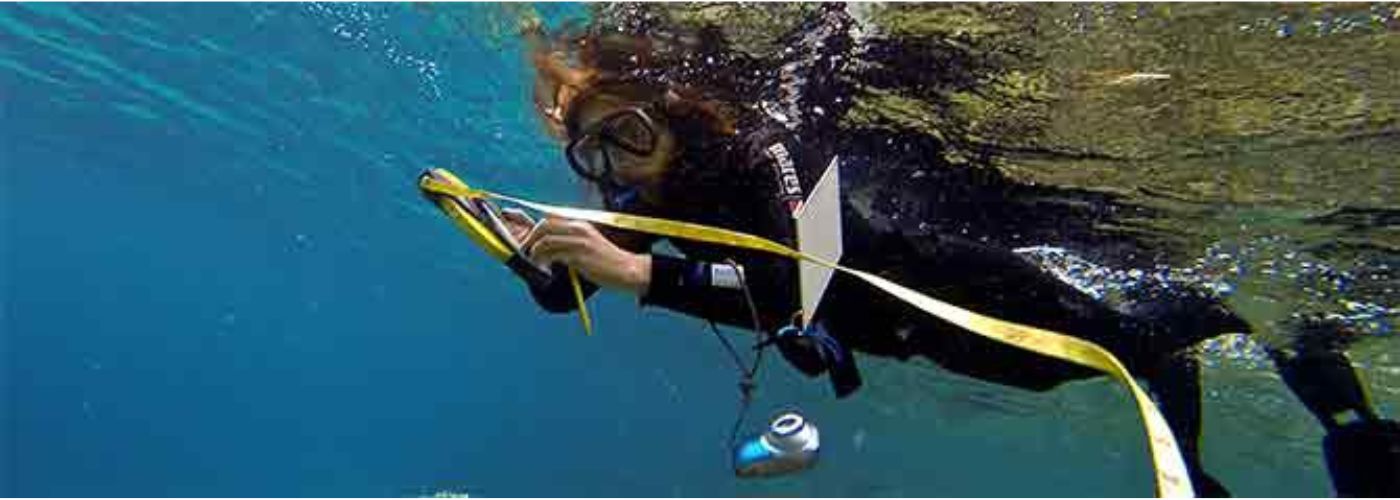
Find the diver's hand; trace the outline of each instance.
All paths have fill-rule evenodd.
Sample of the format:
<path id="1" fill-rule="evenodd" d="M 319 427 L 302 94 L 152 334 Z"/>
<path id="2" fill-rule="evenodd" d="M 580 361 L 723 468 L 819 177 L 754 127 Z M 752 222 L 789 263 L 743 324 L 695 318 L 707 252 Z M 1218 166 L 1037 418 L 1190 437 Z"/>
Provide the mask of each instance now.
<path id="1" fill-rule="evenodd" d="M 649 284 L 651 272 L 651 256 L 647 254 L 637 254 L 622 249 L 606 238 L 591 223 L 575 220 L 549 217 L 536 227 L 521 244 L 534 262 L 547 266 L 556 262 L 576 270 L 586 278 L 600 285 L 625 289 L 638 294 L 645 293 Z"/>
<path id="2" fill-rule="evenodd" d="M 526 239 L 536 224 L 534 220 L 521 210 L 508 208 L 501 210 L 501 217 L 502 221 L 507 227 L 515 241 L 522 242 Z"/>

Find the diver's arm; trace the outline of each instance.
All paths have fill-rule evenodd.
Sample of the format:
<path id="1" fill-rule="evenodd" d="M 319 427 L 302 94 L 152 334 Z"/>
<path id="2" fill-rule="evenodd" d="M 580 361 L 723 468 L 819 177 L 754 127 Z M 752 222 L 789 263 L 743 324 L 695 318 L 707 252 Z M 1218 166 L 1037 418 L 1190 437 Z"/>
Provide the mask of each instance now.
<path id="1" fill-rule="evenodd" d="M 634 251 L 654 238 L 615 239 L 602 237 L 583 221 L 568 221 L 542 227 L 549 235 L 527 244 L 533 258 L 550 264 L 551 278 L 545 282 L 530 281 L 530 292 L 538 304 L 547 311 L 561 313 L 575 310 L 578 302 L 568 277 L 569 267 L 573 267 L 579 276 L 585 298 L 592 295 L 602 284 L 639 294 L 642 305 L 655 305 L 726 324 L 745 327 L 753 326 L 753 310 L 757 311 L 761 327 L 767 332 L 787 323 L 797 308 L 797 293 L 793 262 L 787 258 L 734 249 L 729 262 L 715 262 Z M 746 289 L 753 302 L 752 310 L 745 293 Z"/>
<path id="2" fill-rule="evenodd" d="M 792 314 L 798 310 L 795 280 L 792 276 L 792 263 L 781 257 L 752 257 L 743 261 L 716 263 L 661 254 L 636 254 L 638 264 L 637 279 L 625 288 L 638 292 L 641 304 L 659 306 L 685 314 L 733 326 L 748 328 L 753 326 L 753 317 L 742 287 L 747 286 L 757 311 L 761 328 L 765 331 L 772 331 L 789 322 Z M 578 303 L 567 275 L 568 267 L 555 262 L 551 267 L 553 279 L 543 286 L 532 285 L 528 288 L 534 300 L 545 310 L 554 313 L 567 313 L 576 310 Z M 581 291 L 586 299 L 601 287 L 580 276 Z"/>
<path id="3" fill-rule="evenodd" d="M 611 263 L 588 261 L 583 264 L 605 267 L 612 285 L 639 294 L 642 305 L 652 305 L 734 326 L 749 327 L 753 326 L 753 316 L 744 292 L 746 286 L 758 312 L 760 324 L 765 331 L 771 331 L 788 322 L 791 314 L 797 310 L 797 296 L 792 262 L 785 258 L 749 252 L 736 252 L 732 262 L 713 262 L 654 253 L 628 253 Z M 531 284 L 530 291 L 537 303 L 545 310 L 556 313 L 568 313 L 578 308 L 565 264 L 555 262 L 551 267 L 552 279 L 543 284 Z M 600 287 L 580 274 L 580 282 L 584 296 L 589 297 Z"/>
<path id="4" fill-rule="evenodd" d="M 641 305 L 653 305 L 724 324 L 747 328 L 752 327 L 754 320 L 744 288 L 748 289 L 762 329 L 770 332 L 790 322 L 792 314 L 799 310 L 798 292 L 794 275 L 795 263 L 787 258 L 749 252 L 737 252 L 732 262 L 713 262 L 656 254 L 652 254 L 650 282 L 640 298 Z"/>
<path id="5" fill-rule="evenodd" d="M 793 262 L 786 258 L 762 253 L 677 241 L 677 245 L 714 258 L 727 258 L 733 262 L 712 262 L 645 252 L 656 237 L 631 233 L 605 233 L 587 222 L 562 219 L 548 219 L 521 243 L 533 261 L 551 267 L 551 277 L 546 280 L 529 280 L 531 293 L 540 306 L 550 312 L 574 311 L 578 302 L 568 275 L 570 267 L 579 276 L 585 296 L 595 293 L 599 285 L 623 289 L 640 295 L 642 305 L 657 305 L 688 314 L 736 326 L 752 326 L 755 308 L 763 330 L 770 331 L 787 322 L 796 308 L 797 296 Z M 761 200 L 756 210 L 769 212 L 752 221 L 754 231 L 784 240 L 791 231 L 790 222 L 774 200 Z M 746 288 L 754 304 L 751 309 L 745 293 Z"/>

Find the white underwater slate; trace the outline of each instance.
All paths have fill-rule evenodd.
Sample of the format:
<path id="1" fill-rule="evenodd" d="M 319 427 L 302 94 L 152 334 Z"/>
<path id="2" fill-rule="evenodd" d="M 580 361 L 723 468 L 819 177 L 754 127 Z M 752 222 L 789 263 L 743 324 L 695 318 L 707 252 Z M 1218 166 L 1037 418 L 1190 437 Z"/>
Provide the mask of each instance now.
<path id="1" fill-rule="evenodd" d="M 799 209 L 794 213 L 797 229 L 798 251 L 821 258 L 832 262 L 838 262 L 842 254 L 842 230 L 840 212 L 839 157 L 833 157 L 821 177 Z M 799 282 L 804 322 L 815 317 L 816 310 L 835 270 L 803 261 L 799 263 Z"/>

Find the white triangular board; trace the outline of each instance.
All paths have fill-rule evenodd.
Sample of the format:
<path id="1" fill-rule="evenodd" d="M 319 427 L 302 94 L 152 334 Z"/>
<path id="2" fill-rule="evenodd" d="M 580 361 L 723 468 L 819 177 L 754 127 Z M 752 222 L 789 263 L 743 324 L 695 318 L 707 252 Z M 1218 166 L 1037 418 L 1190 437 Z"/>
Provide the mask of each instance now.
<path id="1" fill-rule="evenodd" d="M 840 205 L 839 170 L 839 158 L 834 156 L 802 205 L 794 214 L 797 230 L 798 251 L 821 258 L 832 262 L 839 262 L 843 250 Z M 799 284 L 804 322 L 815 317 L 816 310 L 835 270 L 803 261 L 799 265 Z"/>

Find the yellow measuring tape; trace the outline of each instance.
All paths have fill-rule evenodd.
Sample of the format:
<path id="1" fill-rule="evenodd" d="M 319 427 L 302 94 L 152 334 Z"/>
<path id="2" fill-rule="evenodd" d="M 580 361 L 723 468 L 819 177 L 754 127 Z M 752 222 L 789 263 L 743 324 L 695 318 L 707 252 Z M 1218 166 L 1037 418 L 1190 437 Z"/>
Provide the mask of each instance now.
<path id="1" fill-rule="evenodd" d="M 980 335 L 1021 348 L 1102 371 L 1127 387 L 1134 398 L 1144 424 L 1154 465 L 1157 496 L 1170 498 L 1193 498 L 1194 492 L 1181 453 L 1169 426 L 1147 394 L 1140 388 L 1126 369 L 1111 353 L 1091 342 L 1059 333 L 986 316 L 938 300 L 873 274 L 850 268 L 799 252 L 782 244 L 750 234 L 690 223 L 603 211 L 548 205 L 470 187 L 460 182 L 443 182 L 428 175 L 420 178 L 420 188 L 426 192 L 470 198 L 483 198 L 507 201 L 553 216 L 578 220 L 665 237 L 684 239 L 767 252 L 786 257 L 806 261 L 852 275 L 936 317 Z M 447 171 L 435 168 L 438 174 Z"/>

